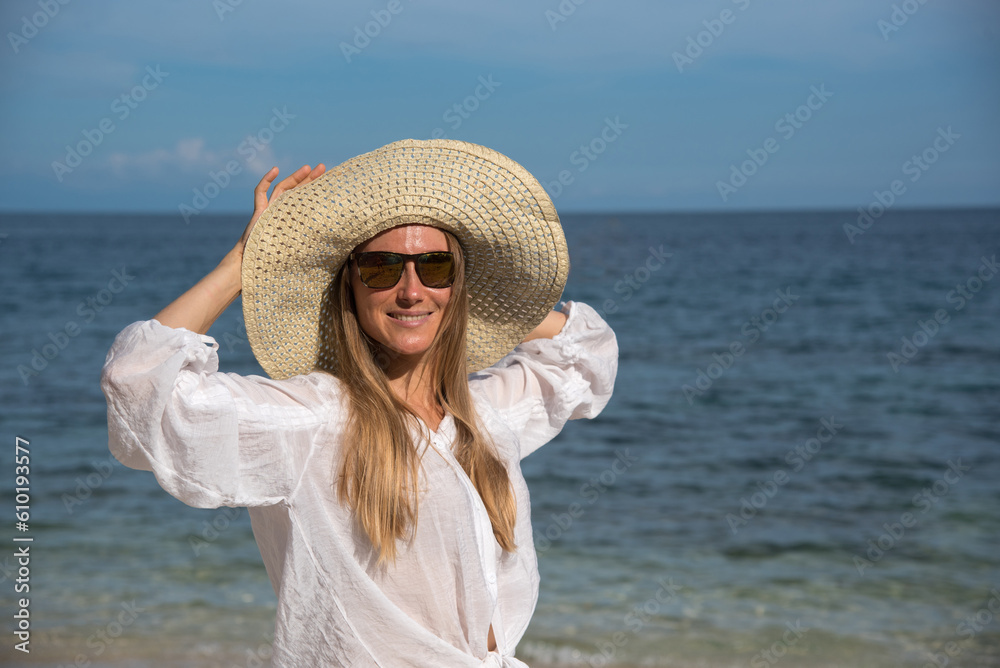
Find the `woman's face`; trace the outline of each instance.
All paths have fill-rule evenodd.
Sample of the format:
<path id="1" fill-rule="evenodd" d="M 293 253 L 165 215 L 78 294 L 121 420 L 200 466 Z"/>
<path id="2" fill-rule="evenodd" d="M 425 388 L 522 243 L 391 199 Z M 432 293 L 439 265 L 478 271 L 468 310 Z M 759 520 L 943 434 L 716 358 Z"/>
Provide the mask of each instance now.
<path id="1" fill-rule="evenodd" d="M 399 282 L 391 288 L 375 289 L 364 285 L 354 264 L 349 267 L 351 283 L 359 324 L 365 333 L 384 347 L 400 355 L 411 356 L 423 354 L 429 349 L 440 327 L 445 309 L 451 297 L 452 288 L 428 288 L 419 280 L 414 261 L 407 261 Z M 421 225 L 406 225 L 387 230 L 358 247 L 355 252 L 386 251 L 408 254 L 449 251 L 446 234 L 437 228 Z"/>

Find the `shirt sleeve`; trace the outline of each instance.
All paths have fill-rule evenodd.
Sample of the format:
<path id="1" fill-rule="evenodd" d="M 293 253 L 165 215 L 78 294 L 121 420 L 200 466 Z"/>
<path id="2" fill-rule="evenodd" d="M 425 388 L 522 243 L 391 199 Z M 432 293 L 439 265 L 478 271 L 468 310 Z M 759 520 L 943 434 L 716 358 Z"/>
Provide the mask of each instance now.
<path id="1" fill-rule="evenodd" d="M 555 437 L 568 420 L 596 417 L 611 398 L 618 365 L 618 347 L 614 332 L 591 306 L 578 302 L 566 302 L 561 309 L 569 317 L 560 333 L 550 339 L 536 339 L 522 344 L 494 366 L 472 375 L 469 380 L 472 389 L 499 413 L 519 438 L 522 459 Z"/>
<path id="2" fill-rule="evenodd" d="M 131 324 L 117 336 L 107 356 L 100 381 L 108 403 L 109 449 L 119 461 L 130 468 L 152 471 L 160 485 L 173 496 L 191 506 L 204 508 L 273 505 L 289 498 L 301 476 L 316 438 L 335 407 L 329 396 L 336 379 L 315 373 L 282 381 L 218 372 L 217 342 L 212 338 L 150 320 Z"/>

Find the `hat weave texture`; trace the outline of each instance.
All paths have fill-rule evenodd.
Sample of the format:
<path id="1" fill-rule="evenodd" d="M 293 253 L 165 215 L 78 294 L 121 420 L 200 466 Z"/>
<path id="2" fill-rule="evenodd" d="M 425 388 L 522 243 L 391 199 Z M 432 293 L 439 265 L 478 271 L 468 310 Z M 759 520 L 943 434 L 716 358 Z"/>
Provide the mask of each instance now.
<path id="1" fill-rule="evenodd" d="M 242 271 L 243 308 L 248 338 L 256 358 L 269 376 L 278 380 L 318 369 L 336 372 L 338 352 L 324 334 L 330 329 L 324 324 L 331 316 L 325 292 L 354 248 L 385 230 L 404 224 L 423 224 L 446 230 L 456 235 L 464 251 L 469 304 L 467 347 L 469 372 L 494 365 L 536 327 L 559 300 L 568 276 L 570 258 L 555 206 L 538 181 L 519 164 L 490 148 L 454 140 L 408 140 L 393 143 L 343 162 L 310 183 L 285 192 L 261 214 L 244 248 Z"/>

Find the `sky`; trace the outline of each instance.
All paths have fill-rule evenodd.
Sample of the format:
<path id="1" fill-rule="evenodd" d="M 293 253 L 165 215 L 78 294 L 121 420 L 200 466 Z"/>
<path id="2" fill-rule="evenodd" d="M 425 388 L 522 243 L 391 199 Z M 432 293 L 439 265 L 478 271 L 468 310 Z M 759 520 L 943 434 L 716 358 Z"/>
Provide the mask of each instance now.
<path id="1" fill-rule="evenodd" d="M 524 165 L 548 190 L 560 212 L 699 211 L 868 208 L 881 199 L 902 207 L 1000 207 L 1000 4 L 994 0 L 689 1 L 523 0 L 490 3 L 449 0 L 352 2 L 235 0 L 132 1 L 4 0 L 0 14 L 0 118 L 3 122 L 0 169 L 0 212 L 53 211 L 199 213 L 250 212 L 253 186 L 272 165 L 287 174 L 304 164 L 331 166 L 398 139 L 444 136 L 490 146 Z"/>

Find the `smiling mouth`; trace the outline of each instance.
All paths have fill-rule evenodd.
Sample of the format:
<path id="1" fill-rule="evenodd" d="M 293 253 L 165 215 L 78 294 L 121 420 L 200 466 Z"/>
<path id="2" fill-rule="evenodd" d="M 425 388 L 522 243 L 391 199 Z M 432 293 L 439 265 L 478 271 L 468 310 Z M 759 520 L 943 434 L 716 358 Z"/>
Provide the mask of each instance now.
<path id="1" fill-rule="evenodd" d="M 390 317 L 403 322 L 408 322 L 413 321 L 420 320 L 429 316 L 431 314 L 427 313 L 418 315 L 396 314 L 389 313 Z"/>

